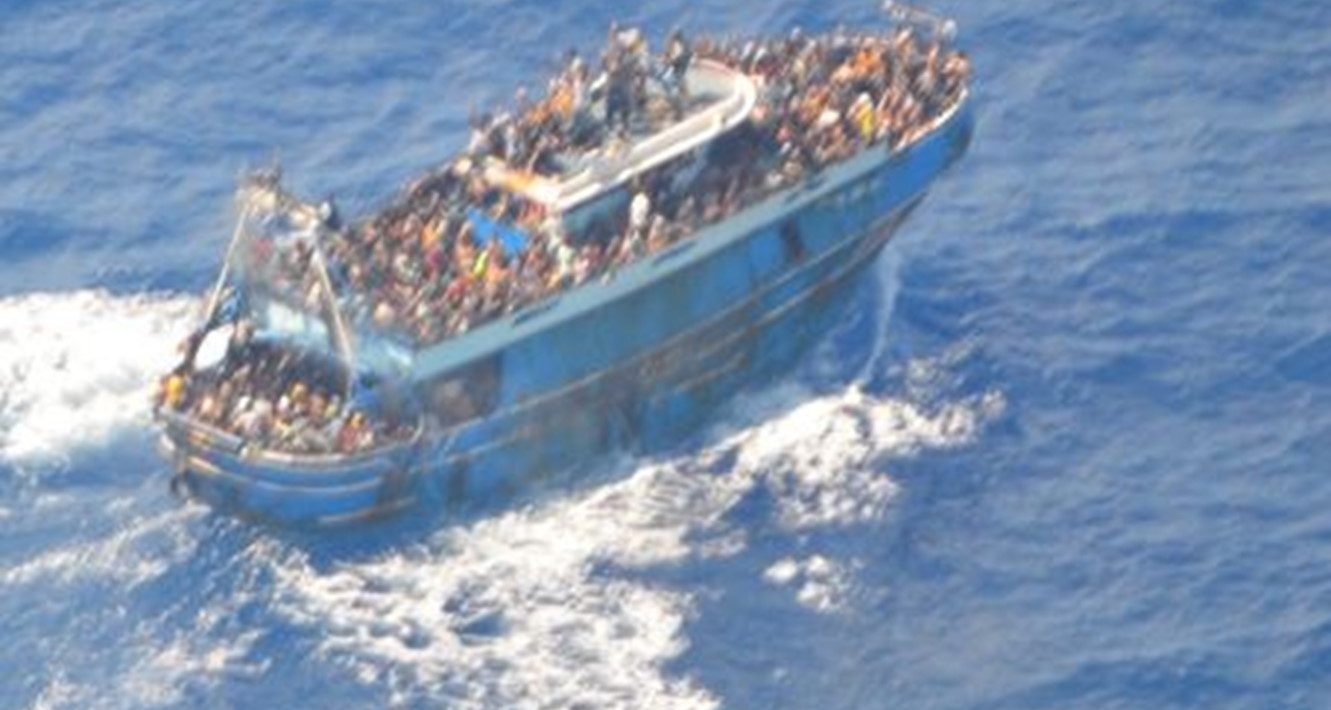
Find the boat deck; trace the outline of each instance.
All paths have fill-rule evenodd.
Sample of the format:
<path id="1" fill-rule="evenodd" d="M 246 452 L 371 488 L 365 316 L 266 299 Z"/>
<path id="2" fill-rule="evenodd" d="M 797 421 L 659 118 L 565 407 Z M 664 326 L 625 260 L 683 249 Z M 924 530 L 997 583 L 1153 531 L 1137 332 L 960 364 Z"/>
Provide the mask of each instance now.
<path id="1" fill-rule="evenodd" d="M 493 158 L 486 166 L 486 179 L 493 185 L 517 193 L 555 213 L 562 213 L 678 156 L 703 145 L 747 119 L 757 102 L 757 89 L 751 78 L 732 68 L 715 61 L 699 60 L 692 65 L 685 79 L 690 105 L 680 119 L 659 112 L 645 115 L 626 140 L 607 140 L 601 145 L 581 153 L 560 155 L 560 162 L 567 167 L 558 175 L 543 175 L 515 168 Z"/>

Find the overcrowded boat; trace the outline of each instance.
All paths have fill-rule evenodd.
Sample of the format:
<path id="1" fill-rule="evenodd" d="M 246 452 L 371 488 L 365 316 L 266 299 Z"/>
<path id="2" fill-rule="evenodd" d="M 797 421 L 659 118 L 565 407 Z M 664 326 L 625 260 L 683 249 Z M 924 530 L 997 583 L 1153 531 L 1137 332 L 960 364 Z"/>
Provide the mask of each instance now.
<path id="1" fill-rule="evenodd" d="M 469 143 L 370 215 L 346 221 L 332 201 L 306 202 L 284 190 L 277 168 L 254 172 L 238 187 L 238 223 L 199 325 L 182 344 L 180 362 L 160 381 L 155 410 L 178 489 L 233 513 L 293 525 L 331 525 L 384 516 L 414 505 L 444 506 L 500 496 L 619 447 L 656 450 L 678 440 L 735 390 L 786 371 L 809 342 L 839 316 L 850 288 L 941 173 L 959 158 L 970 140 L 969 59 L 954 46 L 952 23 L 915 8 L 894 5 L 882 28 L 734 39 L 670 32 L 656 52 L 643 30 L 612 25 L 599 56 L 570 53 L 540 93 L 519 89 L 504 110 L 473 116 Z"/>

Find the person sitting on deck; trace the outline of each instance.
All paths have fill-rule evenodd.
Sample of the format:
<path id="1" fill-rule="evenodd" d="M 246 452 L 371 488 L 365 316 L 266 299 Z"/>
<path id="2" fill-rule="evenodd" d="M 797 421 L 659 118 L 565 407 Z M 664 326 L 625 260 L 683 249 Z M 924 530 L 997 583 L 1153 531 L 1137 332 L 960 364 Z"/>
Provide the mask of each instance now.
<path id="1" fill-rule="evenodd" d="M 609 129 L 622 135 L 627 133 L 630 127 L 633 113 L 633 95 L 632 78 L 628 62 L 621 54 L 611 54 L 606 57 L 606 66 L 598 83 L 604 86 L 605 122 Z"/>
<path id="2" fill-rule="evenodd" d="M 373 433 L 367 423 L 364 413 L 360 411 L 354 411 L 346 420 L 337 433 L 334 444 L 336 450 L 340 453 L 349 453 L 370 448 L 373 443 Z"/>

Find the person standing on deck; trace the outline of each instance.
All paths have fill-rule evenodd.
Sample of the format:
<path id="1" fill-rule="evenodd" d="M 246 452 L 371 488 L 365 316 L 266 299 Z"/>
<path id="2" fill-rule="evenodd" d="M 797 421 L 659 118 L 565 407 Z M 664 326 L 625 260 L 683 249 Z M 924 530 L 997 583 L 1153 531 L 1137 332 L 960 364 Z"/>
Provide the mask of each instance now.
<path id="1" fill-rule="evenodd" d="M 681 30 L 677 28 L 672 31 L 668 40 L 665 56 L 666 65 L 665 83 L 671 98 L 671 102 L 677 116 L 682 116 L 688 101 L 688 93 L 685 77 L 692 61 L 692 50 Z"/>
<path id="2" fill-rule="evenodd" d="M 629 222 L 629 232 L 645 232 L 651 215 L 651 199 L 645 189 L 639 188 L 630 203 Z"/>
<path id="3" fill-rule="evenodd" d="M 627 134 L 632 118 L 633 88 L 632 84 L 633 80 L 629 60 L 621 53 L 613 53 L 608 57 L 605 76 L 606 82 L 605 90 L 606 122 L 609 129 Z"/>

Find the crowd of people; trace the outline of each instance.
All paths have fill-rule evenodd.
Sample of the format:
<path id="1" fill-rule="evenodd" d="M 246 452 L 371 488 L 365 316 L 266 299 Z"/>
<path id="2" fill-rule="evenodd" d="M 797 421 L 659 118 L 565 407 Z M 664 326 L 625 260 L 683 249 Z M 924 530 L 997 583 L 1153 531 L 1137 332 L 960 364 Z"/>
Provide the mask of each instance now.
<path id="1" fill-rule="evenodd" d="M 412 428 L 385 419 L 342 400 L 340 374 L 316 360 L 296 352 L 252 340 L 252 328 L 243 320 L 231 335 L 228 354 L 219 367 L 198 373 L 191 366 L 197 341 L 186 340 L 185 363 L 162 380 L 157 395 L 157 406 L 189 415 L 194 420 L 241 438 L 248 444 L 266 450 L 301 454 L 336 453 L 349 454 L 367 450 L 387 442 L 408 439 Z"/>
<path id="2" fill-rule="evenodd" d="M 641 32 L 614 29 L 597 77 L 576 54 L 550 84 L 546 99 L 533 104 L 520 90 L 513 112 L 478 122 L 466 156 L 411 186 L 402 201 L 330 242 L 333 270 L 350 295 L 347 311 L 382 328 L 406 331 L 419 344 L 431 344 L 671 244 L 708 222 L 718 221 L 760 197 L 876 143 L 904 144 L 915 139 L 967 83 L 969 67 L 966 57 L 935 42 L 923 43 L 906 27 L 890 35 L 805 36 L 797 31 L 784 39 L 747 41 L 689 40 L 675 31 L 661 56 L 651 56 Z M 487 182 L 483 167 L 491 160 L 534 170 L 558 164 L 559 157 L 656 126 L 691 106 L 683 78 L 690 64 L 701 56 L 741 70 L 760 84 L 760 101 L 742 135 L 739 160 L 716 161 L 685 194 L 672 194 L 667 176 L 657 174 L 629 186 L 633 197 L 623 218 L 579 234 L 565 234 L 558 218 Z M 522 230 L 527 244 L 511 251 L 497 238 L 480 239 L 469 209 Z"/>
<path id="3" fill-rule="evenodd" d="M 535 103 L 520 89 L 511 112 L 476 120 L 468 150 L 457 160 L 415 182 L 389 208 L 325 241 L 330 273 L 350 320 L 409 335 L 417 345 L 434 343 L 660 249 L 770 193 L 874 143 L 906 144 L 927 130 L 928 121 L 954 100 L 968 80 L 968 59 L 936 41 L 923 42 L 905 26 L 892 34 L 808 36 L 796 31 L 784 38 L 741 42 L 703 38 L 691 41 L 675 31 L 661 54 L 652 55 L 641 32 L 614 28 L 597 76 L 576 53 L 549 83 L 547 97 Z M 613 142 L 633 132 L 644 133 L 693 106 L 683 76 L 696 58 L 710 59 L 742 71 L 756 80 L 761 95 L 749 122 L 739 131 L 741 158 L 714 162 L 684 194 L 674 194 L 664 173 L 642 177 L 629 187 L 633 196 L 622 219 L 599 223 L 579 234 L 566 234 L 559 217 L 488 181 L 484 167 L 494 162 L 536 172 L 556 170 L 561 157 Z M 321 287 L 303 268 L 310 258 L 309 245 L 299 245 L 285 260 L 289 281 L 304 279 L 302 292 L 313 302 Z M 517 250 L 491 235 L 478 234 L 476 212 L 492 222 L 511 226 L 524 236 Z"/>
<path id="4" fill-rule="evenodd" d="M 264 242 L 248 258 L 316 312 L 331 296 L 347 321 L 407 336 L 417 345 L 431 344 L 577 284 L 610 275 L 615 268 L 663 248 L 808 175 L 877 143 L 899 148 L 929 131 L 929 121 L 953 103 L 969 82 L 967 56 L 903 26 L 888 34 L 831 33 L 812 37 L 796 31 L 784 37 L 743 41 L 670 35 L 662 53 L 652 54 L 641 31 L 613 27 L 596 71 L 573 52 L 536 102 L 520 89 L 510 112 L 476 117 L 468 147 L 460 157 L 408 186 L 400 199 L 361 223 L 343 228 L 329 210 L 327 234 L 317 247 L 300 240 L 284 251 Z M 718 140 L 729 154 L 706 159 L 697 177 L 681 190 L 669 165 L 634 178 L 623 212 L 569 234 L 560 217 L 489 180 L 485 167 L 500 164 L 517 173 L 558 174 L 570 156 L 615 147 L 703 107 L 703 99 L 690 95 L 685 77 L 693 61 L 716 61 L 750 76 L 758 89 L 758 101 L 748 121 Z M 352 423 L 335 396 L 306 386 L 297 397 L 279 362 L 261 361 L 241 366 L 191 402 L 196 416 L 247 437 L 253 432 L 270 447 L 297 451 L 356 450 L 373 444 L 374 426 Z M 280 379 L 282 386 L 257 397 L 254 378 Z M 498 225 L 521 236 L 507 241 L 481 230 Z M 324 259 L 325 270 L 308 268 L 314 258 Z"/>

